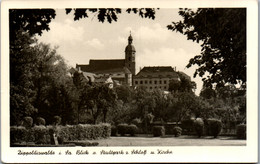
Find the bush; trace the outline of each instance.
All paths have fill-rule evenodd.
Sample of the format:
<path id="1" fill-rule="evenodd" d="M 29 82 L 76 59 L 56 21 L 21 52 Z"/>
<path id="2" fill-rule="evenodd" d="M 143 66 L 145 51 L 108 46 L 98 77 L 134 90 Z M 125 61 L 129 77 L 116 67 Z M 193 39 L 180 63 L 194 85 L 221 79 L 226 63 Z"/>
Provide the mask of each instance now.
<path id="1" fill-rule="evenodd" d="M 37 144 L 54 144 L 53 136 L 54 132 L 57 136 L 57 137 L 59 144 L 61 144 L 65 141 L 82 140 L 90 140 L 95 139 L 106 138 L 110 137 L 111 133 L 111 128 L 110 124 L 106 124 L 92 125 L 84 124 L 86 125 L 77 125 L 69 126 L 71 125 L 61 126 L 47 126 L 47 127 L 40 125 L 42 126 L 36 126 L 27 130 L 25 127 L 19 126 L 21 127 L 11 127 L 10 130 L 11 135 L 10 136 L 11 143 L 33 142 Z"/>
<path id="2" fill-rule="evenodd" d="M 194 129 L 198 136 L 199 137 L 201 137 L 203 135 L 204 123 L 202 119 L 200 118 L 196 118 L 198 119 L 194 120 L 194 124 L 192 125 L 194 125 Z"/>
<path id="3" fill-rule="evenodd" d="M 60 125 L 61 121 L 61 117 L 59 116 L 54 116 L 53 124 L 56 125 Z"/>
<path id="4" fill-rule="evenodd" d="M 127 129 L 127 133 L 131 135 L 132 136 L 134 136 L 138 131 L 138 129 L 136 125 L 130 124 L 132 125 L 128 125 Z"/>
<path id="5" fill-rule="evenodd" d="M 30 117 L 24 117 L 23 122 L 23 126 L 27 128 L 28 128 L 32 127 L 33 123 L 33 119 Z"/>
<path id="6" fill-rule="evenodd" d="M 46 123 L 44 118 L 40 117 L 37 117 L 36 121 L 36 125 L 44 125 L 44 127 Z"/>
<path id="7" fill-rule="evenodd" d="M 153 136 L 155 137 L 164 136 L 165 134 L 165 128 L 162 126 L 154 126 L 153 129 Z"/>
<path id="8" fill-rule="evenodd" d="M 215 139 L 220 133 L 222 129 L 222 122 L 220 120 L 216 119 L 209 119 L 205 122 L 207 122 L 207 129 L 208 133 L 210 136 L 214 136 Z"/>
<path id="9" fill-rule="evenodd" d="M 51 138 L 49 134 L 49 128 L 48 130 L 45 126 L 41 125 L 39 126 L 34 126 L 32 129 L 32 134 L 33 132 L 35 139 L 34 137 L 34 142 L 37 144 L 50 144 L 51 142 L 50 143 L 50 138 Z"/>
<path id="10" fill-rule="evenodd" d="M 184 131 L 188 133 L 189 135 L 192 131 L 193 133 L 194 128 L 193 127 L 194 119 L 184 119 L 186 120 L 182 120 L 181 123 L 181 127 L 183 130 Z"/>
<path id="11" fill-rule="evenodd" d="M 23 126 L 11 126 L 10 129 L 10 139 L 11 143 L 17 143 L 26 142 L 28 133 L 28 130 Z"/>
<path id="12" fill-rule="evenodd" d="M 178 137 L 181 136 L 182 132 L 182 128 L 178 127 L 180 126 L 175 126 L 173 129 L 173 134 L 176 136 L 174 137 Z"/>
<path id="13" fill-rule="evenodd" d="M 116 126 L 112 126 L 111 129 L 111 136 L 117 136 L 117 127 Z"/>
<path id="14" fill-rule="evenodd" d="M 237 124 L 236 130 L 236 134 L 238 139 L 246 139 L 246 124 L 239 124 L 238 126 Z"/>
<path id="15" fill-rule="evenodd" d="M 123 123 L 124 124 L 120 124 L 117 126 L 118 134 L 121 134 L 119 135 L 123 136 L 128 133 L 127 132 L 128 125 Z"/>

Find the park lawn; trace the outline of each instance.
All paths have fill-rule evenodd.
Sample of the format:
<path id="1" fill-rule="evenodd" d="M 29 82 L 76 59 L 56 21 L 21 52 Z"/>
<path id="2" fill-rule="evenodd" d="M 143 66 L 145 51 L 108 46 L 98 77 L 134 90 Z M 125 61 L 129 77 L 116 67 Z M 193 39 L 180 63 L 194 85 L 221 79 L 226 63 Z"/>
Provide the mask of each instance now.
<path id="1" fill-rule="evenodd" d="M 96 141 L 100 144 L 97 146 L 246 146 L 246 140 L 239 140 L 233 137 L 227 136 L 218 136 L 220 137 L 214 139 L 213 137 L 204 137 L 198 138 L 195 136 L 187 136 L 183 135 L 185 136 L 176 137 L 172 136 L 159 137 L 145 136 L 147 137 L 142 136 L 132 137 L 128 136 L 124 137 L 111 137 L 107 139 L 103 139 Z"/>

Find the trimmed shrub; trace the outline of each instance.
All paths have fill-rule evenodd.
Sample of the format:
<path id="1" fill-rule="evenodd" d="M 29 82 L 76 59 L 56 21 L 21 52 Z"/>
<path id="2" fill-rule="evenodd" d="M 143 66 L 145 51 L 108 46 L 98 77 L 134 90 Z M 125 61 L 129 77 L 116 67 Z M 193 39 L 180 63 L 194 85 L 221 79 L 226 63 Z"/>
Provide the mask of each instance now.
<path id="1" fill-rule="evenodd" d="M 215 139 L 220 133 L 222 129 L 222 122 L 220 120 L 216 119 L 209 119 L 205 122 L 207 122 L 207 129 L 208 133 L 210 136 L 214 136 Z"/>
<path id="2" fill-rule="evenodd" d="M 61 117 L 59 116 L 54 116 L 53 124 L 56 125 L 60 125 L 61 121 Z"/>
<path id="3" fill-rule="evenodd" d="M 120 124 L 117 126 L 118 134 L 121 134 L 119 135 L 123 136 L 128 133 L 127 132 L 128 125 L 126 124 Z"/>
<path id="4" fill-rule="evenodd" d="M 44 118 L 40 117 L 37 117 L 36 121 L 36 125 L 44 125 L 44 127 L 46 123 Z"/>
<path id="5" fill-rule="evenodd" d="M 194 129 L 197 134 L 199 138 L 203 135 L 204 123 L 202 119 L 200 118 L 196 118 L 198 119 L 194 120 L 194 124 L 192 125 L 194 125 Z"/>
<path id="6" fill-rule="evenodd" d="M 11 126 L 10 129 L 10 139 L 11 143 L 17 143 L 26 142 L 28 133 L 28 130 L 23 126 Z"/>
<path id="7" fill-rule="evenodd" d="M 135 135 L 138 131 L 138 129 L 136 125 L 130 124 L 132 125 L 128 125 L 127 132 L 129 134 L 132 136 L 136 136 Z"/>
<path id="8" fill-rule="evenodd" d="M 23 126 L 27 128 L 28 128 L 32 127 L 33 123 L 33 119 L 30 117 L 24 117 L 23 122 Z"/>
<path id="9" fill-rule="evenodd" d="M 117 127 L 116 126 L 112 126 L 111 129 L 111 136 L 117 136 Z"/>
<path id="10" fill-rule="evenodd" d="M 175 126 L 173 129 L 173 134 L 176 136 L 174 137 L 178 137 L 181 136 L 182 132 L 182 128 L 178 127 L 180 126 Z"/>
<path id="11" fill-rule="evenodd" d="M 246 139 L 246 124 L 239 124 L 238 126 L 237 124 L 236 130 L 236 134 L 238 139 Z"/>
<path id="12" fill-rule="evenodd" d="M 45 126 L 41 125 L 39 126 L 34 126 L 32 129 L 32 134 L 33 132 L 35 139 L 34 137 L 34 142 L 37 144 L 48 144 L 52 143 L 50 141 L 49 128 L 48 130 Z"/>
<path id="13" fill-rule="evenodd" d="M 161 137 L 165 135 L 165 128 L 162 126 L 154 126 L 152 132 L 153 130 L 153 135 L 154 137 L 158 137 L 161 136 Z"/>
<path id="14" fill-rule="evenodd" d="M 181 123 L 181 127 L 183 131 L 183 133 L 186 132 L 188 134 L 192 134 L 190 133 L 194 132 L 194 126 L 193 128 L 194 120 L 195 119 L 184 119 L 186 120 L 182 120 Z"/>
<path id="15" fill-rule="evenodd" d="M 54 133 L 58 136 L 57 137 L 59 144 L 61 144 L 65 141 L 86 140 L 98 139 L 102 138 L 106 138 L 110 137 L 111 133 L 111 126 L 110 124 L 106 124 L 92 125 L 87 124 L 83 125 L 77 125 L 69 126 L 71 125 L 61 126 L 47 126 L 47 127 L 40 125 L 42 126 L 36 126 L 27 130 L 25 127 L 11 127 L 10 130 L 11 135 L 10 137 L 11 143 L 33 142 L 37 144 L 54 144 L 54 141 L 52 136 Z"/>

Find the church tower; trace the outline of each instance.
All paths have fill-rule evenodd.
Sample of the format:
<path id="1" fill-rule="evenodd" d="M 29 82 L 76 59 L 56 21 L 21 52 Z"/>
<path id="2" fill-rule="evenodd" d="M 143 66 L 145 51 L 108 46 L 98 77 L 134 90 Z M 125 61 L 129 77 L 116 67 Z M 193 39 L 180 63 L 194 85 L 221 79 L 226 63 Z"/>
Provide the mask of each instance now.
<path id="1" fill-rule="evenodd" d="M 136 51 L 134 46 L 132 45 L 133 39 L 131 35 L 131 31 L 130 34 L 130 36 L 128 38 L 128 44 L 125 49 L 125 66 L 131 71 L 132 75 L 132 77 L 134 76 L 136 72 L 135 71 L 135 55 Z"/>

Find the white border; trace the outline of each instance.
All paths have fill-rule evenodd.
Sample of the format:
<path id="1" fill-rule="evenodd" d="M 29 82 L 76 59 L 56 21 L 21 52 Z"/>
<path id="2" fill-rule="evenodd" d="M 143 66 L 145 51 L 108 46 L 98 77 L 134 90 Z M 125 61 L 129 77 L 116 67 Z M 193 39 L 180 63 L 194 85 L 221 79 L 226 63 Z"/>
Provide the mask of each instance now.
<path id="1" fill-rule="evenodd" d="M 22 1 L 8 0 L 10 1 L 3 0 L 1 6 L 1 79 L 1 152 L 1 158 L 3 162 L 23 163 L 26 162 L 37 163 L 56 162 L 257 162 L 258 132 L 257 118 L 258 118 L 257 104 L 258 78 L 258 55 L 257 51 L 258 46 L 257 42 L 258 30 L 258 5 L 256 0 L 239 1 L 237 0 L 216 0 L 178 1 L 162 0 L 164 1 L 152 0 L 109 0 L 74 1 L 52 0 L 38 1 L 32 0 Z M 80 148 L 75 147 L 69 148 L 9 148 L 10 141 L 9 118 L 9 49 L 8 8 L 83 8 L 99 7 L 108 8 L 113 8 L 117 7 L 121 8 L 142 7 L 165 8 L 172 8 L 187 7 L 191 8 L 204 7 L 247 7 L 247 122 L 248 126 L 247 133 L 247 146 L 194 146 L 190 147 L 186 146 L 178 147 L 162 147 L 173 151 L 173 155 L 127 155 L 129 156 L 119 155 L 114 156 L 112 155 L 88 155 L 78 156 L 74 155 L 36 156 L 18 156 L 17 153 L 19 149 L 26 151 L 36 150 L 40 151 L 49 150 L 54 150 L 58 155 L 58 152 L 68 150 L 74 152 Z M 98 151 L 102 149 L 107 150 L 119 150 L 130 151 L 134 149 L 147 149 L 156 151 L 158 147 L 86 147 L 81 150 Z"/>

